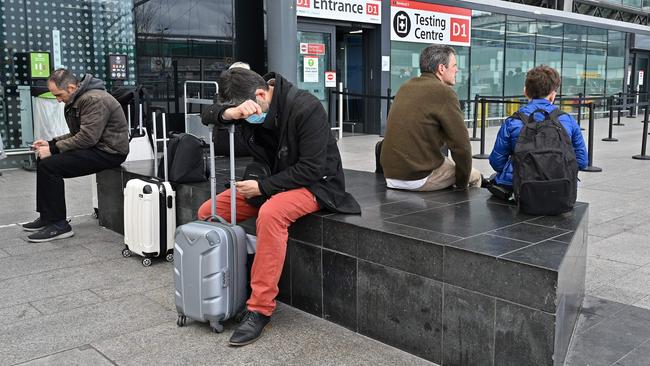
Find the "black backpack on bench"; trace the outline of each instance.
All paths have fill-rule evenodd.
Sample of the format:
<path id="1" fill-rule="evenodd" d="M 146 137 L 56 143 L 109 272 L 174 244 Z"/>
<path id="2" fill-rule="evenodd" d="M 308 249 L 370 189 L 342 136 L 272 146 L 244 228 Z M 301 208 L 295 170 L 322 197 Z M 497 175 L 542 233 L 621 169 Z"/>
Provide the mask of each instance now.
<path id="1" fill-rule="evenodd" d="M 556 109 L 550 113 L 540 108 L 527 116 L 517 111 L 511 118 L 520 119 L 524 124 L 514 149 L 513 157 L 513 187 L 519 210 L 524 213 L 535 215 L 557 215 L 571 210 L 575 204 L 577 193 L 577 183 L 578 167 L 574 149 L 568 133 L 557 118 L 564 113 Z M 537 122 L 533 116 L 537 113 L 544 114 L 544 120 Z"/>
<path id="2" fill-rule="evenodd" d="M 173 183 L 190 183 L 205 182 L 208 178 L 207 153 L 205 149 L 207 145 L 203 140 L 191 134 L 183 133 L 171 133 L 168 148 L 168 154 L 170 162 L 168 166 L 168 173 L 169 181 Z M 158 172 L 159 178 L 164 179 L 164 166 L 165 162 L 163 157 L 159 164 Z"/>

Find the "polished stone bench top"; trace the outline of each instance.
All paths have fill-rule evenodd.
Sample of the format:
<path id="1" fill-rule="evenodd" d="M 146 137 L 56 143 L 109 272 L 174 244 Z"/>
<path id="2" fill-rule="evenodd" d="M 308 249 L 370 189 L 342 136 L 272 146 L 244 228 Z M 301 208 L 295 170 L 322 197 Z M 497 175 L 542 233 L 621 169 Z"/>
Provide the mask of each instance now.
<path id="1" fill-rule="evenodd" d="M 495 198 L 485 189 L 475 188 L 460 191 L 446 190 L 431 192 L 410 192 L 386 188 L 383 176 L 363 171 L 345 170 L 346 190 L 354 196 L 362 207 L 362 215 L 344 215 L 321 211 L 311 215 L 325 220 L 351 224 L 358 227 L 454 248 L 551 270 L 557 271 L 579 223 L 587 208 L 586 204 L 578 202 L 572 212 L 557 216 L 532 216 L 518 213 L 516 206 Z M 126 162 L 121 170 L 136 175 L 153 176 L 153 166 L 151 161 Z M 228 174 L 228 159 L 216 158 L 217 193 L 225 190 Z M 177 199 L 181 199 L 180 191 L 186 186 L 209 192 L 209 182 L 178 185 Z M 237 158 L 236 163 L 236 176 L 240 178 L 250 158 Z M 334 246 L 358 245 L 351 242 L 346 243 L 331 237 Z M 343 252 L 356 255 L 356 248 L 337 248 Z M 329 241 L 325 232 L 324 240 Z"/>

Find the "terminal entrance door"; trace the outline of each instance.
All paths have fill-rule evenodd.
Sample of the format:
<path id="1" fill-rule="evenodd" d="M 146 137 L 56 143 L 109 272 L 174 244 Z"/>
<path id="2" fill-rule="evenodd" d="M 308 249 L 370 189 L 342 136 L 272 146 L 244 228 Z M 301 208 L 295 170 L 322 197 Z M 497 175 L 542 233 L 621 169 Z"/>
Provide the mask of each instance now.
<path id="1" fill-rule="evenodd" d="M 298 53 L 297 86 L 301 89 L 308 91 L 319 99 L 330 116 L 330 122 L 334 122 L 334 114 L 330 107 L 329 92 L 325 86 L 325 72 L 335 70 L 335 59 L 332 51 L 336 35 L 335 27 L 326 25 L 314 24 L 298 24 Z"/>
<path id="2" fill-rule="evenodd" d="M 344 132 L 349 133 L 378 133 L 378 122 L 370 124 L 366 121 L 369 115 L 378 114 L 377 107 L 379 100 L 369 100 L 359 95 L 368 95 L 367 89 L 368 81 L 373 79 L 373 70 L 365 65 L 369 50 L 366 39 L 368 35 L 374 28 L 363 28 L 346 25 L 323 24 L 298 22 L 298 55 L 297 84 L 299 88 L 309 91 L 319 99 L 328 113 L 330 122 L 334 127 L 337 117 L 337 107 L 338 95 L 334 94 L 330 102 L 329 89 L 338 90 L 339 83 L 343 83 L 343 88 L 349 93 L 358 96 L 344 95 L 343 100 L 343 108 Z M 335 71 L 336 81 L 335 87 L 326 87 L 325 80 L 325 71 Z"/>
<path id="3" fill-rule="evenodd" d="M 648 74 L 650 65 L 650 53 L 637 51 L 631 54 L 631 65 L 630 70 L 633 70 L 630 79 L 629 92 L 633 93 L 638 92 L 638 97 L 633 100 L 642 103 L 646 102 L 648 99 L 648 95 L 646 94 L 650 89 L 648 85 L 650 78 Z"/>

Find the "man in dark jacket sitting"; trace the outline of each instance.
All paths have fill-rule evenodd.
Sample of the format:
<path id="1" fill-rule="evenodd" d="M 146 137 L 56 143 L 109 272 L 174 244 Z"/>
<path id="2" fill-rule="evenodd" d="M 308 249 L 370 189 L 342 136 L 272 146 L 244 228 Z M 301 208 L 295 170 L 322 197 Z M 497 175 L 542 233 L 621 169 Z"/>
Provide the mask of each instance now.
<path id="1" fill-rule="evenodd" d="M 275 308 L 275 298 L 278 293 L 278 284 L 285 258 L 289 225 L 299 218 L 322 208 L 341 213 L 360 213 L 359 205 L 352 196 L 345 192 L 345 182 L 339 151 L 329 126 L 326 113 L 320 101 L 312 95 L 295 87 L 280 75 L 275 73 L 268 74 L 263 78 L 255 72 L 241 68 L 233 68 L 222 73 L 220 77 L 218 102 L 211 106 L 202 116 L 204 124 L 222 124 L 237 123 L 241 125 L 241 134 L 255 161 L 268 165 L 270 176 L 237 182 L 237 221 L 243 220 L 256 215 L 257 248 L 251 274 L 252 293 L 247 302 L 247 313 L 229 341 L 232 346 L 242 346 L 253 342 L 259 338 Z M 230 222 L 230 189 L 216 196 L 217 214 Z M 200 220 L 210 216 L 210 199 L 200 207 L 198 214 Z M 256 197 L 266 201 L 258 208 L 250 204 L 246 200 Z"/>
<path id="2" fill-rule="evenodd" d="M 56 69 L 48 80 L 48 88 L 58 101 L 65 103 L 65 117 L 70 133 L 55 138 L 50 141 L 38 140 L 33 143 L 32 148 L 38 156 L 37 171 L 37 210 L 40 214 L 39 218 L 22 226 L 27 231 L 37 231 L 28 236 L 28 240 L 34 242 L 42 242 L 70 237 L 74 234 L 66 219 L 65 189 L 63 179 L 93 174 L 109 168 L 118 166 L 125 160 L 129 150 L 129 142 L 127 122 L 121 106 L 105 89 L 102 81 L 87 73 L 80 81 L 67 69 Z"/>

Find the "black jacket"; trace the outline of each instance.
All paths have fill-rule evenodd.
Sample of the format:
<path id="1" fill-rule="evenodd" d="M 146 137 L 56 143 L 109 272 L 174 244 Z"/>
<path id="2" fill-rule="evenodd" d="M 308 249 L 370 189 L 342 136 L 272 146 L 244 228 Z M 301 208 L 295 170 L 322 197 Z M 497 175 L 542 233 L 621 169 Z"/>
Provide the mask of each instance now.
<path id="1" fill-rule="evenodd" d="M 319 100 L 308 92 L 298 89 L 277 73 L 270 73 L 264 76 L 265 81 L 275 77 L 275 84 L 271 104 L 264 124 L 271 124 L 279 130 L 279 140 L 275 159 L 268 157 L 264 147 L 255 142 L 254 129 L 265 128 L 260 125 L 252 125 L 241 120 L 234 123 L 241 123 L 242 136 L 255 160 L 265 162 L 271 167 L 271 175 L 259 182 L 260 191 L 268 197 L 283 191 L 304 187 L 315 195 L 321 207 L 340 213 L 360 213 L 360 207 L 354 198 L 345 191 L 345 180 L 339 151 L 329 126 L 326 113 Z M 232 122 L 222 120 L 222 112 L 229 107 L 215 103 L 202 114 L 203 124 L 223 124 Z"/>

